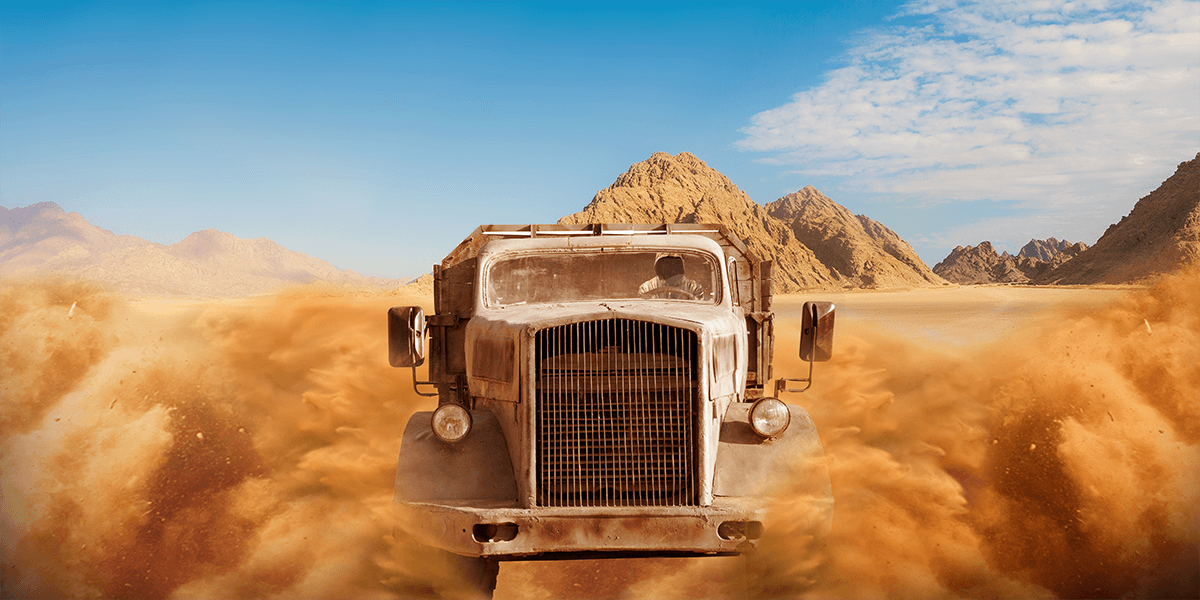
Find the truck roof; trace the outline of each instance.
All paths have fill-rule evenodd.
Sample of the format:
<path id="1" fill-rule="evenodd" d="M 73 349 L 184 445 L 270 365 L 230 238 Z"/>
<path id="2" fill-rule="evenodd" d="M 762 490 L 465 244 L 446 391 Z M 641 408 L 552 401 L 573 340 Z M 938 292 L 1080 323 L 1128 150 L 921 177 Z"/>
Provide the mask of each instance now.
<path id="1" fill-rule="evenodd" d="M 685 235 L 701 235 L 716 241 L 728 256 L 740 258 L 753 265 L 760 263 L 759 258 L 751 254 L 740 239 L 730 233 L 724 225 L 685 223 L 663 224 L 598 223 L 594 224 L 538 224 L 516 225 L 481 225 L 444 258 L 441 266 L 445 270 L 465 260 L 477 257 L 482 247 L 493 239 L 509 239 L 551 237 L 558 238 L 574 236 Z"/>

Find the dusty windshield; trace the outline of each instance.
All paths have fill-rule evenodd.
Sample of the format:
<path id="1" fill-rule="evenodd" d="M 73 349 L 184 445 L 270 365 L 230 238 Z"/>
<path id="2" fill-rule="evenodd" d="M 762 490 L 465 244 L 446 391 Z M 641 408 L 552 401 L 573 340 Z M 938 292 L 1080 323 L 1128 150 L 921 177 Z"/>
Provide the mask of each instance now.
<path id="1" fill-rule="evenodd" d="M 707 254 L 684 251 L 608 251 L 532 254 L 501 259 L 491 265 L 487 277 L 486 298 L 489 306 L 605 300 L 642 299 L 715 303 L 719 301 L 720 279 L 715 259 Z"/>

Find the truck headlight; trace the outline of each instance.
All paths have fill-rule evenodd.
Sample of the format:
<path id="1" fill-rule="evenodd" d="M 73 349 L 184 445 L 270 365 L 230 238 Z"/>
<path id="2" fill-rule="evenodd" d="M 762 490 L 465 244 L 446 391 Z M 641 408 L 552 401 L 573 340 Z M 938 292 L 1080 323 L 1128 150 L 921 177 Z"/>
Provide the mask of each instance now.
<path id="1" fill-rule="evenodd" d="M 472 424 L 470 412 L 459 404 L 444 404 L 435 410 L 432 416 L 432 428 L 435 434 L 442 440 L 449 443 L 457 442 L 463 439 L 470 431 Z"/>
<path id="2" fill-rule="evenodd" d="M 790 412 L 786 404 L 776 398 L 766 397 L 755 402 L 750 412 L 750 425 L 755 432 L 765 438 L 775 437 L 783 433 L 790 424 Z"/>

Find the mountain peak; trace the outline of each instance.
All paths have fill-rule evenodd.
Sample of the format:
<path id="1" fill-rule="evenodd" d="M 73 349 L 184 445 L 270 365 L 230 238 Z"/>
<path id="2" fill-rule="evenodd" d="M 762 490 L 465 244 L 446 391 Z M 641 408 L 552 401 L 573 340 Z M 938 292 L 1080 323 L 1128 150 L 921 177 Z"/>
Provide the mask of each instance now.
<path id="1" fill-rule="evenodd" d="M 403 281 L 369 277 L 347 270 L 340 270 L 326 262 L 285 248 L 266 238 L 246 240 L 214 228 L 195 232 L 176 244 L 165 246 L 132 236 L 119 236 L 88 223 L 79 213 L 64 214 L 61 208 L 51 202 L 11 210 L 0 207 L 0 272 L 6 277 L 37 276 L 52 273 L 84 278 L 108 284 L 123 292 L 173 295 L 224 296 L 268 292 L 279 287 L 317 281 L 358 286 L 398 287 Z M 17 227 L 10 229 L 14 214 L 27 218 Z"/>
<path id="2" fill-rule="evenodd" d="M 46 201 L 42 202 L 36 203 L 24 208 L 35 213 L 43 213 L 47 212 L 52 213 L 61 213 L 65 214 L 66 211 L 56 203 L 51 201 Z"/>
<path id="3" fill-rule="evenodd" d="M 1022 257 L 1035 258 L 1043 261 L 1050 262 L 1057 256 L 1075 245 L 1065 240 L 1059 240 L 1053 237 L 1043 240 L 1031 239 L 1029 243 L 1022 247 L 1017 256 Z"/>
<path id="4" fill-rule="evenodd" d="M 31 221 L 40 217 L 59 218 L 66 215 L 66 211 L 56 203 L 47 201 L 33 204 L 23 207 L 17 207 L 10 209 L 0 206 L 0 228 L 5 226 L 14 231 L 22 227 Z"/>
<path id="5" fill-rule="evenodd" d="M 867 218 L 855 216 L 810 185 L 766 206 L 758 204 L 718 171 L 687 151 L 672 156 L 659 151 L 643 162 L 635 163 L 611 185 L 600 191 L 582 211 L 559 219 L 564 224 L 606 223 L 717 223 L 726 225 L 759 258 L 774 261 L 778 289 L 784 292 L 818 288 L 886 287 L 943 283 L 894 232 Z M 809 235 L 813 231 L 802 224 L 804 219 L 821 214 L 823 224 L 838 223 L 830 235 L 840 241 L 826 242 Z"/>
<path id="6" fill-rule="evenodd" d="M 811 252 L 794 238 L 783 224 L 770 216 L 764 207 L 756 203 L 726 177 L 690 153 L 683 152 L 673 156 L 659 151 L 648 159 L 634 164 L 608 187 L 597 192 L 592 201 L 580 212 L 565 216 L 558 222 L 568 224 L 605 223 L 718 223 L 726 225 L 757 257 L 776 261 L 777 286 L 782 291 L 829 286 L 833 281 L 829 272 Z"/>
<path id="7" fill-rule="evenodd" d="M 956 247 L 949 255 L 934 267 L 934 271 L 947 280 L 962 284 L 1013 283 L 1026 283 L 1042 275 L 1052 268 L 1074 257 L 1087 246 L 1081 242 L 1073 244 L 1052 237 L 1045 240 L 1031 240 L 1015 257 L 1006 251 L 997 254 L 990 241 L 983 241 L 977 246 Z"/>
<path id="8" fill-rule="evenodd" d="M 1095 244 L 1037 279 L 1035 283 L 1081 284 L 1107 283 L 1116 284 L 1141 281 L 1159 274 L 1174 271 L 1190 264 L 1200 264 L 1200 152 L 1193 159 L 1180 163 L 1175 173 L 1148 195 L 1138 200 L 1130 213 L 1108 229 Z"/>
<path id="9" fill-rule="evenodd" d="M 856 215 L 810 185 L 768 204 L 766 208 L 771 216 L 789 226 L 795 237 L 812 251 L 845 287 L 861 287 L 870 288 L 920 286 L 944 283 L 918 256 L 908 243 L 890 229 L 863 215 Z"/>

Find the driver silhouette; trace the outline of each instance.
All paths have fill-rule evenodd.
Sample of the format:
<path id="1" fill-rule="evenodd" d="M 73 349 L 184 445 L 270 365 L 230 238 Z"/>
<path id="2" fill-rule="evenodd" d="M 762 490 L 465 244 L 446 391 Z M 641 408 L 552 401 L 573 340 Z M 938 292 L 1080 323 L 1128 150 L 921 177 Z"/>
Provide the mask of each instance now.
<path id="1" fill-rule="evenodd" d="M 682 256 L 669 254 L 658 257 L 655 263 L 656 276 L 642 284 L 639 289 L 639 294 L 665 297 L 675 299 L 700 299 L 705 293 L 704 287 L 697 282 L 686 277 Z"/>

